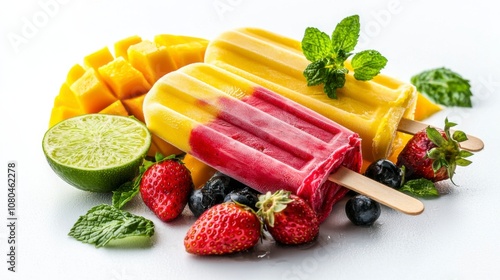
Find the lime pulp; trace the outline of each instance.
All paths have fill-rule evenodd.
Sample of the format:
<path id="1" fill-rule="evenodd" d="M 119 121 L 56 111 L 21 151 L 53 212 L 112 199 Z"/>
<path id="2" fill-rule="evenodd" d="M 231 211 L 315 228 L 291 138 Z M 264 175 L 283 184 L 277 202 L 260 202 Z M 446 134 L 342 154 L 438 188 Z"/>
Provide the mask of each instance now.
<path id="1" fill-rule="evenodd" d="M 151 135 L 145 125 L 136 118 L 102 114 L 87 114 L 62 121 L 52 127 L 45 133 L 42 144 L 44 153 L 50 166 L 63 180 L 76 187 L 83 190 L 97 192 L 108 192 L 117 188 L 123 183 L 133 179 L 137 175 L 138 171 L 151 144 Z"/>

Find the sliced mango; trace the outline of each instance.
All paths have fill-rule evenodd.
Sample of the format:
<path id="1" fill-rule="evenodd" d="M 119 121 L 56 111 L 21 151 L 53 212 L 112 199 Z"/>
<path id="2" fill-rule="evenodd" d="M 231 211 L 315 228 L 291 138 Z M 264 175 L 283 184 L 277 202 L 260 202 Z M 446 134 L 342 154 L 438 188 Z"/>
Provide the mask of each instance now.
<path id="1" fill-rule="evenodd" d="M 176 64 L 179 68 L 186 65 L 199 61 L 204 61 L 205 51 L 207 45 L 203 45 L 202 43 L 197 42 L 193 42 L 179 45 L 172 46 L 168 48 L 170 52 L 173 56 L 175 60 Z"/>
<path id="2" fill-rule="evenodd" d="M 121 57 L 122 57 L 126 60 L 128 60 L 128 56 L 127 52 L 129 47 L 136 44 L 141 42 L 142 40 L 143 39 L 139 36 L 135 35 L 123 39 L 118 41 L 114 44 L 114 48 L 115 56 L 116 58 Z"/>
<path id="3" fill-rule="evenodd" d="M 137 44 L 130 46 L 128 50 L 128 58 L 130 63 L 137 69 L 143 73 L 147 81 L 152 85 L 162 76 L 176 69 L 176 66 L 174 60 L 171 55 L 164 46 L 158 46 L 153 42 L 145 40 Z"/>
<path id="4" fill-rule="evenodd" d="M 151 142 L 151 145 L 149 150 L 148 151 L 147 156 L 153 158 L 154 158 L 157 153 L 161 153 L 163 154 L 156 145 L 155 143 Z"/>
<path id="5" fill-rule="evenodd" d="M 108 47 L 104 47 L 84 57 L 83 62 L 84 60 L 84 66 L 88 68 L 92 68 L 97 69 L 102 66 L 110 62 L 114 59 L 113 56 L 109 50 Z"/>
<path id="6" fill-rule="evenodd" d="M 157 36 L 159 42 L 144 41 L 138 35 L 130 36 L 114 43 L 114 56 L 106 46 L 84 57 L 82 64 L 74 64 L 67 73 L 66 79 L 54 101 L 54 105 L 50 115 L 49 126 L 68 118 L 87 113 L 102 113 L 128 116 L 133 115 L 139 120 L 144 121 L 142 105 L 145 95 L 152 85 L 158 78 L 171 71 L 177 69 L 176 60 L 180 66 L 194 62 L 202 62 L 208 40 L 200 38 L 177 35 L 162 34 Z M 181 154 L 182 152 L 153 134 L 153 140 L 147 156 L 154 156 L 158 151 L 164 155 Z"/>
<path id="7" fill-rule="evenodd" d="M 119 57 L 103 66 L 99 67 L 98 72 L 104 81 L 111 89 L 115 96 L 119 99 L 124 99 L 133 97 L 139 95 L 143 95 L 148 92 L 151 86 L 146 80 L 142 73 L 136 69 L 127 61 L 123 57 Z"/>
<path id="8" fill-rule="evenodd" d="M 216 170 L 188 154 L 186 154 L 183 161 L 185 165 L 191 173 L 191 177 L 192 177 L 195 188 L 196 189 L 200 188 L 215 174 Z"/>
<path id="9" fill-rule="evenodd" d="M 96 113 L 100 111 L 115 101 L 117 100 L 99 76 L 97 72 L 92 68 L 86 69 L 86 71 L 82 77 L 81 77 L 72 84 L 70 88 L 75 94 L 76 98 L 84 112 L 89 113 Z"/>
<path id="10" fill-rule="evenodd" d="M 204 59 L 205 51 L 209 41 L 205 39 L 187 36 L 174 35 L 168 34 L 162 34 L 155 36 L 154 41 L 157 45 L 166 47 L 171 54 L 176 64 L 177 68 L 187 65 L 194 62 L 203 61 Z"/>
<path id="11" fill-rule="evenodd" d="M 154 42 L 159 45 L 164 46 L 171 46 L 195 42 L 205 42 L 208 44 L 209 41 L 205 39 L 191 36 L 178 35 L 170 34 L 159 34 L 154 37 Z"/>
<path id="12" fill-rule="evenodd" d="M 73 84 L 76 80 L 80 78 L 85 72 L 85 71 L 84 67 L 79 64 L 76 64 L 72 66 L 68 72 L 66 79 L 66 83 L 69 85 Z"/>
<path id="13" fill-rule="evenodd" d="M 52 108 L 51 114 L 49 122 L 49 127 L 53 126 L 54 125 L 63 120 L 80 115 L 82 115 L 81 111 L 77 109 L 65 106 L 57 106 Z"/>
<path id="14" fill-rule="evenodd" d="M 143 109 L 143 103 L 145 96 L 145 94 L 129 99 L 123 100 L 124 105 L 129 113 L 134 116 L 138 119 L 143 122 L 145 122 L 144 118 Z"/>
<path id="15" fill-rule="evenodd" d="M 111 104 L 98 113 L 115 115 L 124 116 L 129 116 L 129 114 L 127 110 L 125 108 L 120 100 L 117 100 Z"/>
<path id="16" fill-rule="evenodd" d="M 415 113 L 415 120 L 423 120 L 442 110 L 444 108 L 439 105 L 433 102 L 428 98 L 422 94 L 418 93 L 416 108 Z"/>
<path id="17" fill-rule="evenodd" d="M 56 97 L 54 101 L 54 107 L 60 106 L 64 106 L 68 107 L 81 111 L 81 108 L 79 103 L 75 95 L 68 84 L 67 83 L 63 83 L 60 88 L 59 94 Z"/>

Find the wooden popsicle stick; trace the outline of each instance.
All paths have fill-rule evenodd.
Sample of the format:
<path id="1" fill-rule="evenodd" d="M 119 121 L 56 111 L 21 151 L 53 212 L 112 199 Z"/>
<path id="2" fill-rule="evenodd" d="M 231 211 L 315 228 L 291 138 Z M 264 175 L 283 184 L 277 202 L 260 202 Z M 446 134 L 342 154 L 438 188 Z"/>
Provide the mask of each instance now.
<path id="1" fill-rule="evenodd" d="M 398 131 L 413 135 L 422 130 L 428 127 L 429 125 L 418 121 L 402 118 L 398 126 Z M 462 149 L 474 152 L 480 151 L 484 148 L 484 144 L 482 140 L 474 136 L 467 134 L 468 140 L 460 143 L 459 144 Z M 452 134 L 454 130 L 450 130 Z"/>
<path id="2" fill-rule="evenodd" d="M 342 166 L 334 173 L 330 174 L 328 180 L 343 186 L 358 193 L 366 196 L 384 205 L 409 215 L 417 215 L 423 212 L 424 206 L 422 202 L 417 199 L 403 193 L 373 180 L 347 168 Z"/>

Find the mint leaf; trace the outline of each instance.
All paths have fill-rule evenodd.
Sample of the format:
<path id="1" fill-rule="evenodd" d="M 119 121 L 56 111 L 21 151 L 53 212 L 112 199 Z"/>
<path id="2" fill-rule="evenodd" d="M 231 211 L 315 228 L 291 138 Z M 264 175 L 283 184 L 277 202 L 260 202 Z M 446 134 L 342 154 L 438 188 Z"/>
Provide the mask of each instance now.
<path id="1" fill-rule="evenodd" d="M 331 71 L 332 72 L 328 77 L 326 81 L 324 86 L 324 90 L 328 97 L 334 99 L 338 98 L 337 97 L 336 92 L 337 89 L 342 88 L 345 84 L 346 78 L 345 80 L 346 69 L 341 69 L 337 70 Z"/>
<path id="2" fill-rule="evenodd" d="M 332 34 L 331 42 L 333 49 L 333 53 L 338 53 L 341 51 L 344 53 L 348 53 L 354 50 L 359 38 L 360 28 L 359 15 L 354 15 L 345 18 L 338 24 Z"/>
<path id="3" fill-rule="evenodd" d="M 381 69 L 385 67 L 388 60 L 377 51 L 373 50 L 366 50 L 355 54 L 352 59 L 351 64 L 354 70 L 354 77 L 358 80 L 366 81 L 371 79 L 380 73 Z"/>
<path id="4" fill-rule="evenodd" d="M 461 76 L 457 73 L 449 69 L 442 67 L 424 71 L 412 77 L 411 82 L 417 89 L 420 92 L 428 97 L 436 103 L 447 106 L 472 107 L 471 96 L 472 96 L 471 87 L 469 81 Z"/>
<path id="5" fill-rule="evenodd" d="M 421 197 L 435 197 L 439 196 L 439 193 L 433 182 L 427 179 L 421 178 L 420 179 L 410 180 L 404 183 L 404 184 L 400 189 L 400 191 L 409 193 L 416 196 Z"/>
<path id="6" fill-rule="evenodd" d="M 319 60 L 314 62 L 313 62 L 307 66 L 303 73 L 306 78 L 308 87 L 309 86 L 313 86 L 317 85 L 322 84 L 325 82 L 325 78 L 329 75 L 327 75 L 328 70 L 326 67 L 325 60 Z"/>
<path id="7" fill-rule="evenodd" d="M 128 202 L 139 193 L 139 184 L 134 181 L 130 181 L 121 185 L 117 190 L 113 191 L 112 200 L 112 205 L 118 209 L 120 209 Z"/>
<path id="8" fill-rule="evenodd" d="M 308 27 L 305 32 L 301 45 L 302 45 L 302 49 L 305 56 L 308 60 L 313 62 L 332 55 L 331 43 L 330 38 L 326 33 L 320 31 L 318 28 Z"/>
<path id="9" fill-rule="evenodd" d="M 102 247 L 112 240 L 135 236 L 142 236 L 151 237 L 154 233 L 154 226 L 153 222 L 149 220 L 118 209 L 110 205 L 103 204 L 94 207 L 87 212 L 86 215 L 80 217 L 71 229 L 69 235 L 84 243 L 94 244 L 97 247 Z"/>
<path id="10" fill-rule="evenodd" d="M 347 59 L 352 55 L 359 38 L 360 29 L 359 16 L 354 15 L 343 19 L 336 27 L 332 33 L 331 38 L 325 33 L 316 28 L 310 27 L 306 28 L 301 44 L 304 55 L 311 62 L 303 72 L 305 78 L 308 86 L 314 86 L 324 84 L 324 91 L 330 98 L 335 99 L 337 98 L 336 90 L 345 86 L 345 75 L 348 71 L 344 64 Z M 388 61 L 380 53 L 371 50 L 358 53 L 353 59 L 355 67 L 354 72 L 354 77 L 359 80 L 369 80 L 379 73 Z"/>

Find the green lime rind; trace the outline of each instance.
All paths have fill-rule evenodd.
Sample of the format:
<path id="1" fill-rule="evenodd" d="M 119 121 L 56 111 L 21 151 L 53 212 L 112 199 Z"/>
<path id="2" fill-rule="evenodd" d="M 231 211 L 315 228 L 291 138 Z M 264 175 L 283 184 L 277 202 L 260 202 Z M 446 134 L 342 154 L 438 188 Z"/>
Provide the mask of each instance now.
<path id="1" fill-rule="evenodd" d="M 49 164 L 56 174 L 69 184 L 81 190 L 96 192 L 109 192 L 114 190 L 124 183 L 133 179 L 137 174 L 151 143 L 151 134 L 143 123 L 134 118 L 128 117 L 100 114 L 88 114 L 68 119 L 57 124 L 46 132 L 43 139 L 43 150 Z"/>

